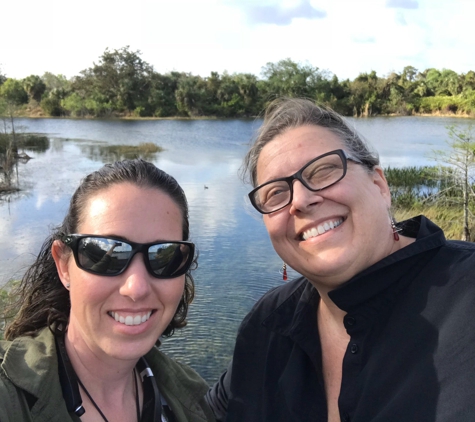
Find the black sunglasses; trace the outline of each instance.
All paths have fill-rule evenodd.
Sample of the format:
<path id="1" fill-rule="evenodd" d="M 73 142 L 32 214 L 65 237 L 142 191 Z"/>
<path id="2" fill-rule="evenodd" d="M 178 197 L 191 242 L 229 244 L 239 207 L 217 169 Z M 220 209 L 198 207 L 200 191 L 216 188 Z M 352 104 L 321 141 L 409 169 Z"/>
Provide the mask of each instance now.
<path id="1" fill-rule="evenodd" d="M 62 237 L 61 241 L 72 249 L 76 264 L 81 269 L 90 273 L 103 276 L 117 276 L 125 271 L 135 255 L 139 252 L 143 253 L 144 264 L 149 273 L 155 278 L 164 279 L 174 278 L 185 274 L 190 268 L 193 261 L 195 247 L 194 243 L 183 241 L 164 241 L 142 244 L 124 240 L 119 238 L 93 235 L 70 234 Z"/>

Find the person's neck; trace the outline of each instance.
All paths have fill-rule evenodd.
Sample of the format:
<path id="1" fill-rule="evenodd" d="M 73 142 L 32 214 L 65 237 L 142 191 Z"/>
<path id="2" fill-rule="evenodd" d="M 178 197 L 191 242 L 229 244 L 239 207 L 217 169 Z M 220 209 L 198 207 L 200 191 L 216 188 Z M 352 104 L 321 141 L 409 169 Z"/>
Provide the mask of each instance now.
<path id="1" fill-rule="evenodd" d="M 346 312 L 341 309 L 330 299 L 328 295 L 328 291 L 319 291 L 320 297 L 320 302 L 318 310 L 318 314 L 319 318 L 323 318 L 329 323 L 336 326 L 343 327 L 343 319 L 347 312 Z"/>
<path id="2" fill-rule="evenodd" d="M 124 403 L 129 400 L 135 393 L 134 374 L 133 370 L 136 364 L 136 361 L 125 361 L 105 356 L 99 356 L 91 350 L 79 334 L 72 331 L 68 330 L 65 337 L 65 345 L 67 353 L 76 374 L 92 397 L 97 404 L 117 406 L 117 403 Z M 83 400 L 87 402 L 85 395 L 81 393 Z"/>

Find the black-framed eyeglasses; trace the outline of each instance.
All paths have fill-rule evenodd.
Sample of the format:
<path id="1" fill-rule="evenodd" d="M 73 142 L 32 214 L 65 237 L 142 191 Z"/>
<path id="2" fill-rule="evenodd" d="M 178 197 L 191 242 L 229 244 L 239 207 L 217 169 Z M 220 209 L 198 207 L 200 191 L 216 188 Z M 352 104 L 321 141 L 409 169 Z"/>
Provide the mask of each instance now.
<path id="1" fill-rule="evenodd" d="M 313 192 L 320 191 L 337 183 L 345 177 L 347 170 L 347 161 L 349 160 L 359 164 L 364 164 L 362 161 L 352 156 L 342 149 L 332 151 L 328 152 L 313 159 L 302 167 L 299 171 L 288 177 L 284 177 L 269 181 L 253 189 L 249 194 L 250 201 L 257 211 L 263 214 L 267 214 L 275 212 L 285 207 L 291 203 L 293 199 L 293 181 L 298 180 L 308 189 Z"/>
<path id="2" fill-rule="evenodd" d="M 83 270 L 90 273 L 103 276 L 116 276 L 123 273 L 127 268 L 135 255 L 141 251 L 145 266 L 151 276 L 160 279 L 174 278 L 184 274 L 189 270 L 193 261 L 195 247 L 193 243 L 185 241 L 162 241 L 143 244 L 124 240 L 119 238 L 94 235 L 71 234 L 63 236 L 61 240 L 72 249 L 76 265 Z"/>

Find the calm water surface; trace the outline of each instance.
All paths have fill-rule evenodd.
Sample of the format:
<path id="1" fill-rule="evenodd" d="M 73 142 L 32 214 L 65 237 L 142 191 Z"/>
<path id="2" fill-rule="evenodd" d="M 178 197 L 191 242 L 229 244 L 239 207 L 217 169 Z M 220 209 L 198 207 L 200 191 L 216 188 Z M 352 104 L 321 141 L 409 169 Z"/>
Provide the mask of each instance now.
<path id="1" fill-rule="evenodd" d="M 135 145 L 151 141 L 163 147 L 165 151 L 146 157 L 159 167 L 173 175 L 184 188 L 190 204 L 191 236 L 200 251 L 199 266 L 195 273 L 196 298 L 190 309 L 189 325 L 164 342 L 163 348 L 170 354 L 198 370 L 209 382 L 213 382 L 226 366 L 232 351 L 236 331 L 243 317 L 259 297 L 269 289 L 282 283 L 280 273 L 281 261 L 272 248 L 260 216 L 255 213 L 245 199 L 249 187 L 242 184 L 238 177 L 238 171 L 249 141 L 260 122 L 248 120 L 227 120 L 179 121 L 175 120 L 141 121 L 42 119 L 20 119 L 18 123 L 23 131 L 46 135 L 50 141 L 45 151 L 26 150 L 33 159 L 18 168 L 22 191 L 0 201 L 0 285 L 14 277 L 20 277 L 25 268 L 33 259 L 52 226 L 60 223 L 67 209 L 69 199 L 82 177 L 98 168 L 104 163 L 120 158 L 106 151 L 106 147 L 113 145 Z M 464 126 L 473 121 L 462 119 L 440 118 L 394 117 L 351 120 L 354 125 L 379 152 L 383 166 L 397 167 L 435 164 L 428 156 L 432 149 L 445 148 L 446 126 L 452 124 Z"/>

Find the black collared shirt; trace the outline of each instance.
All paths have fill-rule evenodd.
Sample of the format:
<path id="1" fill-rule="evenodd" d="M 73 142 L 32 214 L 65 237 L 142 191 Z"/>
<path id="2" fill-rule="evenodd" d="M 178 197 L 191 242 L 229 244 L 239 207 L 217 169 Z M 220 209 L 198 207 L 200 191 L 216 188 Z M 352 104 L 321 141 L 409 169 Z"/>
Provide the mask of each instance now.
<path id="1" fill-rule="evenodd" d="M 344 324 L 351 338 L 343 362 L 342 380 L 339 407 L 342 421 L 363 422 L 467 422 L 475 421 L 475 245 L 467 242 L 446 241 L 442 231 L 423 216 L 401 223 L 404 236 L 416 237 L 417 241 L 380 261 L 330 293 L 330 298 L 346 313 Z M 231 369 L 213 391 L 222 396 L 218 389 L 228 385 L 225 396 L 229 397 L 226 422 L 327 421 L 327 407 L 323 382 L 320 344 L 316 318 L 319 296 L 315 288 L 304 278 L 299 278 L 266 294 L 246 317 L 239 330 Z"/>

